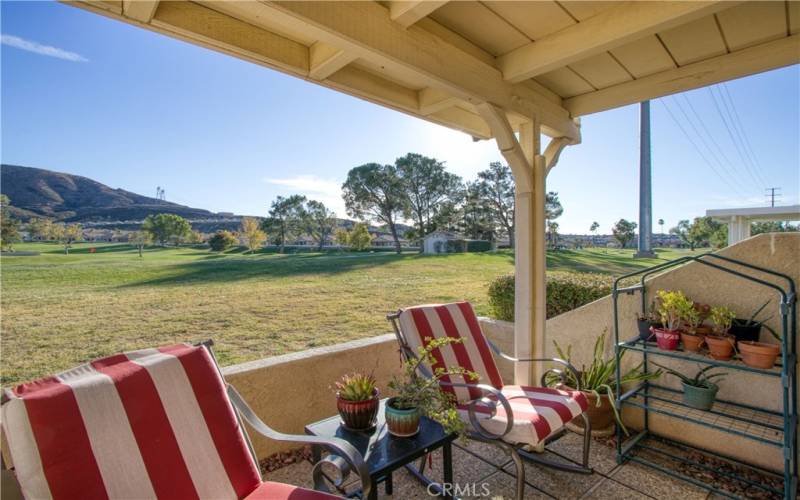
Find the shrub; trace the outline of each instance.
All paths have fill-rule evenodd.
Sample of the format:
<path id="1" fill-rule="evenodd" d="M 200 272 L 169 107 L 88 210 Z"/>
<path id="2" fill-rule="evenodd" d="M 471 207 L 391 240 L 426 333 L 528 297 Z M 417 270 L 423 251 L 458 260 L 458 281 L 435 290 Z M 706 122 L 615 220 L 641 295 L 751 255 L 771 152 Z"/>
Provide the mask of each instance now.
<path id="1" fill-rule="evenodd" d="M 613 278 L 602 274 L 560 272 L 547 275 L 547 288 L 546 309 L 548 318 L 562 314 L 603 297 L 611 292 Z M 488 291 L 491 316 L 496 319 L 507 321 L 514 321 L 514 297 L 515 279 L 514 275 L 499 276 L 490 283 Z"/>
<path id="2" fill-rule="evenodd" d="M 238 241 L 234 235 L 228 231 L 217 231 L 208 241 L 211 250 L 220 252 L 225 250 L 234 245 L 238 244 Z"/>
<path id="3" fill-rule="evenodd" d="M 466 244 L 464 240 L 460 239 L 454 240 L 446 240 L 446 245 L 445 249 L 446 253 L 461 253 L 466 251 Z"/>
<path id="4" fill-rule="evenodd" d="M 468 240 L 466 250 L 468 252 L 485 252 L 491 250 L 491 242 L 484 240 Z"/>

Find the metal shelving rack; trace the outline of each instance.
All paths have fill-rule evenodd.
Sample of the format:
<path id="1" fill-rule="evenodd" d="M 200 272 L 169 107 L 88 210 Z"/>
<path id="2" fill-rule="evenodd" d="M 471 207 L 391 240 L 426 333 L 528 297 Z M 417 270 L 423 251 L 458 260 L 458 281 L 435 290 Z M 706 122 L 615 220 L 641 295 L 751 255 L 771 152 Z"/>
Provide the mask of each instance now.
<path id="1" fill-rule="evenodd" d="M 643 370 L 648 371 L 648 357 L 655 356 L 674 358 L 777 378 L 781 381 L 782 395 L 782 411 L 774 411 L 726 400 L 718 399 L 711 411 L 694 410 L 682 404 L 680 391 L 646 381 L 623 393 L 617 393 L 616 406 L 620 412 L 625 405 L 641 408 L 644 413 L 643 431 L 623 443 L 621 429 L 617 425 L 617 459 L 619 463 L 629 460 L 644 464 L 670 475 L 727 497 L 735 498 L 732 494 L 641 456 L 640 450 L 698 469 L 716 473 L 750 486 L 781 496 L 786 500 L 796 499 L 798 484 L 798 466 L 797 459 L 798 437 L 797 374 L 797 344 L 796 293 L 794 281 L 787 275 L 713 253 L 699 255 L 681 258 L 622 276 L 615 280 L 612 291 L 615 350 L 617 361 L 616 381 L 619 388 L 620 376 L 619 356 L 626 350 L 641 352 L 643 360 Z M 680 350 L 666 351 L 658 349 L 654 342 L 645 342 L 638 338 L 620 342 L 618 303 L 619 294 L 633 294 L 640 291 L 642 313 L 646 313 L 647 301 L 645 281 L 649 276 L 691 262 L 695 262 L 761 285 L 774 291 L 779 297 L 779 312 L 781 320 L 782 352 L 780 362 L 770 369 L 752 368 L 737 360 L 720 361 L 701 355 Z M 661 446 L 650 444 L 647 438 L 656 435 L 649 430 L 650 412 L 677 418 L 771 446 L 781 451 L 784 464 L 783 491 L 669 452 Z M 658 439 L 689 451 L 694 450 L 754 469 L 758 468 L 708 450 L 701 450 L 662 438 Z M 640 275 L 639 284 L 620 288 L 620 282 Z"/>

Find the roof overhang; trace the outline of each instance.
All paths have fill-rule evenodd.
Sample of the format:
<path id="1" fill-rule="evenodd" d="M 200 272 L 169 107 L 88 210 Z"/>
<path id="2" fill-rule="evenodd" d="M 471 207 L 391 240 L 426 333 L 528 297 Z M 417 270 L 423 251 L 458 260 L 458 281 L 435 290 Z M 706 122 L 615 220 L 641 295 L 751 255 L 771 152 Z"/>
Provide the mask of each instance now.
<path id="1" fill-rule="evenodd" d="M 733 218 L 742 218 L 754 221 L 766 221 L 770 220 L 785 221 L 789 221 L 800 220 L 800 205 L 792 205 L 790 206 L 764 207 L 736 208 L 730 209 L 714 209 L 706 211 L 706 216 L 711 217 L 716 220 L 727 222 Z"/>

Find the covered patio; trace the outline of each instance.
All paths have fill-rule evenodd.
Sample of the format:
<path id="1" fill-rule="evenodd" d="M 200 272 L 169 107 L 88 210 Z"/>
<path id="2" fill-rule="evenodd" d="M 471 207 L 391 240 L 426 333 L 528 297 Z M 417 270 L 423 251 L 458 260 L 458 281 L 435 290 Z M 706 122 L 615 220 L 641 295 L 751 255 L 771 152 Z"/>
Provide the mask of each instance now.
<path id="1" fill-rule="evenodd" d="M 545 311 L 545 212 L 546 178 L 566 147 L 581 143 L 580 117 L 586 115 L 800 63 L 800 2 L 785 1 L 619 2 L 496 2 L 396 1 L 333 2 L 78 0 L 68 4 L 224 53 L 469 134 L 475 140 L 494 140 L 516 177 L 515 319 L 512 334 L 498 337 L 517 358 L 544 358 L 556 333 L 548 333 Z M 579 476 L 529 466 L 526 498 L 707 498 L 708 492 L 632 463 L 616 464 L 614 448 L 597 443 L 592 450 L 593 475 Z M 303 371 L 303 353 L 280 360 L 263 360 L 227 369 L 224 374 L 239 390 L 264 402 L 271 400 L 269 372 L 278 369 Z M 338 346 L 316 354 L 339 361 L 316 368 L 318 380 L 333 380 L 343 366 L 359 366 L 360 349 L 373 359 L 397 359 L 394 340 L 378 336 L 374 341 Z M 470 481 L 491 471 L 471 454 L 460 452 L 456 457 L 456 480 Z M 507 368 L 516 385 L 535 385 L 544 371 L 540 363 L 518 363 Z M 297 420 L 320 417 L 317 403 L 310 403 L 302 409 L 283 408 L 285 430 L 299 431 Z M 272 473 L 269 477 L 297 484 L 310 480 L 310 465 L 301 462 Z M 576 460 L 580 438 L 569 433 L 547 451 L 560 460 Z M 500 472 L 490 478 L 491 495 L 513 497 L 513 482 Z M 397 498 L 427 498 L 424 488 L 405 480 L 396 487 Z M 320 388 L 297 387 L 297 397 L 325 399 Z M 263 458 L 279 450 L 256 442 L 256 452 Z M 379 375 L 383 381 L 397 364 L 385 363 Z M 474 442 L 478 456 L 492 453 Z"/>

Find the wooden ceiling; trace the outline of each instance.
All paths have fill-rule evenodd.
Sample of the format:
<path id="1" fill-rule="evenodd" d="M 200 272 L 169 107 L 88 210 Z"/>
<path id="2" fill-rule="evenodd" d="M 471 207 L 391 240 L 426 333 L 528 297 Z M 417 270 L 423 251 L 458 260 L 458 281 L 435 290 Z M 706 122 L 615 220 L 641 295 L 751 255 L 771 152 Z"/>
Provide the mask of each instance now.
<path id="1" fill-rule="evenodd" d="M 581 140 L 576 117 L 800 62 L 800 1 L 615 2 L 611 1 L 392 1 L 372 2 L 168 1 L 134 0 L 117 1 L 77 0 L 71 4 L 244 59 L 486 139 L 493 134 L 475 107 L 486 101 L 504 110 L 513 128 L 536 114 L 546 135 Z"/>

